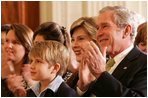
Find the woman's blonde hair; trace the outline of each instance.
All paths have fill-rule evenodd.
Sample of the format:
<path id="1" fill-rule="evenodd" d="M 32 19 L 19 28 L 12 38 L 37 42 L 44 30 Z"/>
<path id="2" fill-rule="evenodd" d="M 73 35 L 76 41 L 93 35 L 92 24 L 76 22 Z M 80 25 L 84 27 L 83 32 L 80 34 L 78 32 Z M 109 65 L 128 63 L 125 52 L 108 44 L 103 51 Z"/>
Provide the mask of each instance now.
<path id="1" fill-rule="evenodd" d="M 71 26 L 70 31 L 71 36 L 72 36 L 74 32 L 77 28 L 81 28 L 89 35 L 92 40 L 96 43 L 96 39 L 97 27 L 98 27 L 95 21 L 95 17 L 82 17 L 80 18 L 74 22 L 73 23 Z"/>
<path id="2" fill-rule="evenodd" d="M 67 48 L 61 43 L 60 42 L 49 40 L 51 41 L 37 42 L 30 51 L 29 53 L 29 57 L 31 58 L 34 57 L 32 58 L 38 57 L 42 58 L 42 59 L 47 61 L 49 64 L 54 65 L 57 63 L 60 64 L 60 69 L 57 74 L 62 76 L 66 70 L 69 64 L 69 55 L 70 55 Z"/>

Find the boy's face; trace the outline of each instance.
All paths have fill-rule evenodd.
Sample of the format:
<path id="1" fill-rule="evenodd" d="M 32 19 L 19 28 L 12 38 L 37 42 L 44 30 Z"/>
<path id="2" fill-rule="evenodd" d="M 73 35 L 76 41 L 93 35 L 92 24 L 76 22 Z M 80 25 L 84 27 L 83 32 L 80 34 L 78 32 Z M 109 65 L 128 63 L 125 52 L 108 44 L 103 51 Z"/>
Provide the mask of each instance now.
<path id="1" fill-rule="evenodd" d="M 31 57 L 32 61 L 30 69 L 32 79 L 38 81 L 40 80 L 41 82 L 41 80 L 52 79 L 53 75 L 52 76 L 53 66 L 50 66 L 48 62 L 38 57 L 34 57 L 36 58 L 32 58 Z"/>

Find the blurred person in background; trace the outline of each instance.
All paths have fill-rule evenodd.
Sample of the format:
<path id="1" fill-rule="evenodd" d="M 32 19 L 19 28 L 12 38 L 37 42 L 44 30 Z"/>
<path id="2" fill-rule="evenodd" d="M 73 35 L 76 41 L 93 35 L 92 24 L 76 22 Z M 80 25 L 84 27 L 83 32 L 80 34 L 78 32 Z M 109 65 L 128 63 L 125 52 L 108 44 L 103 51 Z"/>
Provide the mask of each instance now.
<path id="1" fill-rule="evenodd" d="M 6 88 L 6 84 L 7 85 L 5 81 L 6 76 L 10 73 L 10 71 L 8 67 L 7 65 L 6 67 L 6 59 L 5 54 L 6 56 L 5 52 L 4 45 L 6 41 L 6 35 L 7 33 L 10 29 L 10 25 L 8 24 L 9 25 L 5 24 L 7 25 L 2 25 L 1 28 L 1 91 L 5 91 L 1 93 L 1 96 L 5 96 L 7 94 L 8 88 Z"/>
<path id="2" fill-rule="evenodd" d="M 135 39 L 135 43 L 134 44 L 138 46 L 141 50 L 142 51 L 146 53 L 147 55 L 147 22 L 145 22 L 140 25 L 139 26 L 137 30 L 138 34 L 137 32 L 137 35 Z"/>
<path id="3" fill-rule="evenodd" d="M 6 61 L 5 52 L 4 45 L 6 41 L 6 35 L 7 33 L 10 29 L 10 24 L 5 24 L 7 25 L 2 25 L 1 28 L 1 75 L 2 79 L 4 76 L 5 78 L 8 71 L 6 71 L 7 67 L 6 69 L 7 66 L 5 65 Z"/>

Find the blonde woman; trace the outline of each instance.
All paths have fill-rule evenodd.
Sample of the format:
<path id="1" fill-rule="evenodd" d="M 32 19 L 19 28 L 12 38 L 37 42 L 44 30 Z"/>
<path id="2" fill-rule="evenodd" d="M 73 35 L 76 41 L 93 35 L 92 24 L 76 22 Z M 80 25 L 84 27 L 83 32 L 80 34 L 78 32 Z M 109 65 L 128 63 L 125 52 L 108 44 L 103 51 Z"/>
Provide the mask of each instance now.
<path id="1" fill-rule="evenodd" d="M 74 21 L 72 25 L 71 24 L 70 32 L 72 39 L 71 38 L 72 48 L 76 56 L 77 63 L 78 61 L 80 64 L 82 59 L 84 47 L 82 46 L 86 43 L 90 41 L 92 41 L 96 43 L 97 45 L 96 40 L 97 26 L 95 21 L 96 19 L 96 17 L 82 17 L 78 19 L 79 20 Z M 71 87 L 75 87 L 77 83 L 78 79 L 78 70 L 82 69 L 81 68 L 80 66 L 78 69 L 77 67 L 77 71 L 76 69 L 74 73 L 67 81 L 67 82 Z M 90 77 L 92 76 L 91 74 Z"/>

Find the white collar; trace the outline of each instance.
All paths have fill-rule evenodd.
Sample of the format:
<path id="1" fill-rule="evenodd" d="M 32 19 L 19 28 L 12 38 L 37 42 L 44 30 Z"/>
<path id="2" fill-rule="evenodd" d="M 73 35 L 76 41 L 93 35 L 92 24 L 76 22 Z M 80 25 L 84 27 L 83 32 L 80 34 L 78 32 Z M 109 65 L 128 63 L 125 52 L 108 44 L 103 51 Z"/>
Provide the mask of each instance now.
<path id="1" fill-rule="evenodd" d="M 110 74 L 112 74 L 121 61 L 126 57 L 129 52 L 133 49 L 134 45 L 131 45 L 131 46 L 120 53 L 113 58 L 115 60 L 115 64 L 113 65 L 109 71 Z"/>
<path id="2" fill-rule="evenodd" d="M 49 87 L 53 92 L 57 92 L 58 89 L 62 82 L 64 81 L 60 75 L 59 75 L 48 85 L 48 89 Z"/>
<path id="3" fill-rule="evenodd" d="M 133 49 L 134 45 L 131 45 L 131 46 L 120 53 L 114 57 L 115 62 L 117 62 L 122 61 L 129 52 Z"/>
<path id="4" fill-rule="evenodd" d="M 36 96 L 40 96 L 42 93 L 43 92 L 47 90 L 47 89 L 51 89 L 53 92 L 57 92 L 58 89 L 62 82 L 64 81 L 60 75 L 59 75 L 46 87 L 48 88 L 45 88 L 41 93 L 40 90 L 41 85 L 40 82 L 35 83 L 35 84 L 30 87 L 32 89 Z"/>

